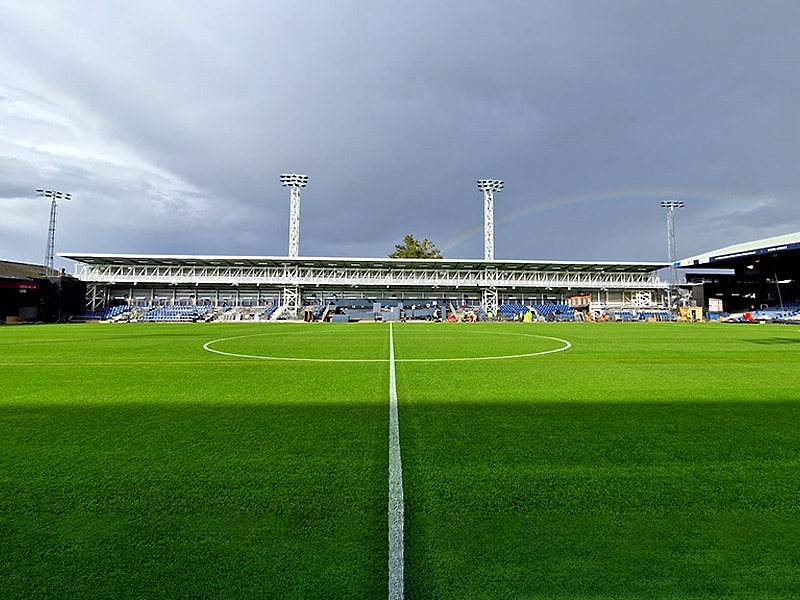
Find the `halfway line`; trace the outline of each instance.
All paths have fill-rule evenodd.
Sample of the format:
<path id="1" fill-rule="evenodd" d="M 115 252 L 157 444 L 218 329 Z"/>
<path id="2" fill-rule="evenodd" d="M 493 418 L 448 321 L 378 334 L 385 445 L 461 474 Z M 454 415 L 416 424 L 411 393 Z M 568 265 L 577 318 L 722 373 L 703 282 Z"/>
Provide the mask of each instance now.
<path id="1" fill-rule="evenodd" d="M 390 377 L 389 412 L 389 488 L 388 511 L 388 537 L 389 547 L 388 570 L 389 574 L 388 589 L 388 600 L 402 600 L 404 593 L 404 507 L 401 458 L 399 436 L 399 424 L 397 402 L 396 380 L 392 322 L 389 323 L 389 342 L 390 348 L 389 355 Z"/>

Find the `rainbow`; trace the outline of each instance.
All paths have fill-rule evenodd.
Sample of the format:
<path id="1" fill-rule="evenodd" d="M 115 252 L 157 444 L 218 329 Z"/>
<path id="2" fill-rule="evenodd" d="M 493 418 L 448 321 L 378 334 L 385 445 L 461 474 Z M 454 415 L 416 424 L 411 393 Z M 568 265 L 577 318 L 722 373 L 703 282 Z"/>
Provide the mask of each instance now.
<path id="1" fill-rule="evenodd" d="M 533 203 L 495 219 L 495 227 L 517 220 L 563 208 L 591 204 L 598 204 L 622 201 L 651 202 L 657 207 L 661 200 L 682 200 L 689 204 L 695 202 L 728 204 L 733 203 L 745 205 L 763 204 L 772 200 L 772 196 L 762 195 L 746 195 L 724 192 L 673 190 L 668 191 L 661 189 L 611 191 L 600 193 L 571 195 L 537 203 Z M 483 229 L 482 225 L 461 232 L 449 239 L 439 246 L 443 253 L 448 253 L 470 239 L 483 237 Z"/>

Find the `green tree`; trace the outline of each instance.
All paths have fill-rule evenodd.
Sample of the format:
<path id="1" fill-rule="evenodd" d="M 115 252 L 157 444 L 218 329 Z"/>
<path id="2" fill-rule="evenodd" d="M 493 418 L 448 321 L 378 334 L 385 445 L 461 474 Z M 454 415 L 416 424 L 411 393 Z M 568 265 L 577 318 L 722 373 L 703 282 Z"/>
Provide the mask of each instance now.
<path id="1" fill-rule="evenodd" d="M 431 241 L 426 238 L 421 241 L 416 239 L 413 235 L 405 235 L 402 244 L 395 244 L 395 251 L 388 255 L 391 258 L 418 258 L 439 259 L 443 258 L 441 252 Z"/>

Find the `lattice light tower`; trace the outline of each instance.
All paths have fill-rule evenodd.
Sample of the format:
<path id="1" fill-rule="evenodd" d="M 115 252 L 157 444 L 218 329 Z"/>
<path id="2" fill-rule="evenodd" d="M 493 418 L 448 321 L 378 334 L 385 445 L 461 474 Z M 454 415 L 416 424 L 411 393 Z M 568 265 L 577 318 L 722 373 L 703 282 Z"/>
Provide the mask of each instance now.
<path id="1" fill-rule="evenodd" d="M 484 260 L 489 261 L 494 261 L 494 193 L 502 190 L 504 183 L 500 180 L 481 179 L 477 181 L 477 186 L 484 194 Z M 497 287 L 493 284 L 492 279 L 496 274 L 493 269 L 488 268 L 485 273 L 486 283 L 482 290 L 482 306 L 487 317 L 496 318 L 499 306 Z"/>
<path id="2" fill-rule="evenodd" d="M 281 174 L 280 179 L 282 185 L 290 188 L 290 210 L 289 233 L 289 258 L 297 258 L 299 254 L 300 203 L 300 188 L 306 187 L 308 180 L 308 176 L 299 174 Z"/>
<path id="3" fill-rule="evenodd" d="M 668 209 L 667 218 L 668 248 L 668 259 L 670 264 L 669 268 L 670 272 L 670 285 L 668 303 L 672 305 L 672 296 L 674 292 L 674 288 L 677 287 L 677 272 L 674 265 L 677 260 L 674 221 L 674 215 L 675 209 L 685 207 L 684 201 L 661 201 L 661 207 Z"/>
<path id="4" fill-rule="evenodd" d="M 683 201 L 661 201 L 661 208 L 668 208 L 667 220 L 668 242 L 668 260 L 672 266 L 677 260 L 676 251 L 675 233 L 674 222 L 674 213 L 675 209 L 684 207 L 685 205 Z"/>
<path id="5" fill-rule="evenodd" d="M 51 275 L 55 273 L 54 263 L 55 247 L 56 221 L 57 216 L 58 200 L 71 200 L 71 194 L 53 190 L 36 189 L 37 196 L 51 198 L 51 206 L 48 235 L 46 252 L 44 261 L 47 275 Z"/>
<path id="6" fill-rule="evenodd" d="M 485 260 L 494 260 L 494 193 L 502 190 L 504 183 L 500 180 L 496 180 L 482 179 L 477 181 L 477 186 L 484 194 L 484 256 Z"/>

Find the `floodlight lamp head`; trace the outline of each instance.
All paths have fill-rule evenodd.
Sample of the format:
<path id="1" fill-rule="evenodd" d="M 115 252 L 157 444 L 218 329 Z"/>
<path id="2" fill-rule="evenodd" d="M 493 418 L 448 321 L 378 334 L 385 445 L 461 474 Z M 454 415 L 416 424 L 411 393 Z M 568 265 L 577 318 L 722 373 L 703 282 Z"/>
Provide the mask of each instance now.
<path id="1" fill-rule="evenodd" d="M 53 190 L 35 189 L 36 193 L 41 197 L 50 198 L 54 200 L 71 200 L 71 194 Z"/>
<path id="2" fill-rule="evenodd" d="M 504 183 L 500 180 L 496 180 L 482 179 L 477 181 L 477 185 L 478 189 L 484 192 L 498 192 L 502 190 Z"/>
<path id="3" fill-rule="evenodd" d="M 306 186 L 308 181 L 308 176 L 299 174 L 282 174 L 280 177 L 280 181 L 283 186 L 289 187 L 293 187 L 297 188 Z"/>
<path id="4" fill-rule="evenodd" d="M 675 208 L 683 208 L 686 204 L 682 201 L 661 201 L 661 207 L 664 208 L 674 209 Z"/>

